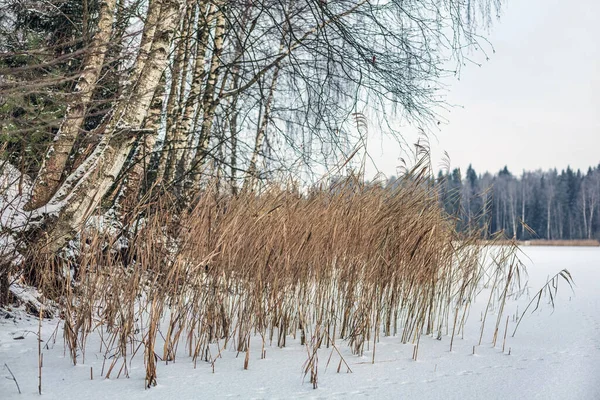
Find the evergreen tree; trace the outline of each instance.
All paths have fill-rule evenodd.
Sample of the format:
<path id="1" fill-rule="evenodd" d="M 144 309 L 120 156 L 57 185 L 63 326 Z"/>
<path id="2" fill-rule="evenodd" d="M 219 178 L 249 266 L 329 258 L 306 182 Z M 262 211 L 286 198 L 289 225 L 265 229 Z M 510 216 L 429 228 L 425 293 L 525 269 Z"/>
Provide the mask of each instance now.
<path id="1" fill-rule="evenodd" d="M 583 239 L 600 238 L 600 164 L 597 168 L 590 167 L 585 175 L 568 167 L 559 174 L 556 170 L 528 172 L 524 171 L 520 178 L 514 176 L 506 166 L 493 176 L 487 172 L 479 177 L 470 164 L 463 181 L 459 169 L 455 169 L 450 173 L 438 173 L 438 182 L 441 202 L 448 213 L 460 217 L 459 228 L 483 228 L 486 235 L 502 231 L 509 237 L 515 237 L 520 240 L 539 239 Z"/>

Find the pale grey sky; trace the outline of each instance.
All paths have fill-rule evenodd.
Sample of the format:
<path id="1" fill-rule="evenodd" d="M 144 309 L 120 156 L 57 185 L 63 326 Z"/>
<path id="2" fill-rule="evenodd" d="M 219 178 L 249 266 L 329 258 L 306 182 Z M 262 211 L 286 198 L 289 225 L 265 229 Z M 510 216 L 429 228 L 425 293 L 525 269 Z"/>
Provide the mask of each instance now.
<path id="1" fill-rule="evenodd" d="M 459 167 L 464 171 L 471 162 L 477 172 L 497 172 L 506 164 L 514 174 L 526 170 L 573 167 L 584 169 L 600 163 L 600 19 L 600 0 L 508 0 L 501 17 L 487 36 L 496 50 L 487 62 L 480 56 L 482 66 L 470 65 L 463 69 L 460 80 L 449 81 L 448 103 L 459 105 L 447 113 L 448 125 L 442 125 L 431 141 L 434 164 L 438 164 L 445 149 L 450 155 L 452 167 Z M 398 147 L 392 140 L 369 138 L 369 150 L 379 170 L 391 176 L 398 165 Z M 411 144 L 416 136 L 407 129 L 406 140 Z M 376 168 L 367 165 L 367 173 L 371 175 Z"/>

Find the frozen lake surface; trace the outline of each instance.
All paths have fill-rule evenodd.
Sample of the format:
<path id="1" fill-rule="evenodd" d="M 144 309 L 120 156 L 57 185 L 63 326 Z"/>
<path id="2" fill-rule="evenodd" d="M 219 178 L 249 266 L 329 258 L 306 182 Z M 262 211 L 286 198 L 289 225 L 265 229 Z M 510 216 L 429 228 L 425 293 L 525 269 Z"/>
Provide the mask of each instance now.
<path id="1" fill-rule="evenodd" d="M 170 365 L 158 364 L 158 386 L 144 391 L 144 367 L 141 355 L 133 360 L 129 379 L 102 379 L 99 375 L 102 365 L 102 357 L 91 350 L 98 347 L 98 336 L 91 335 L 85 364 L 73 366 L 65 353 L 60 333 L 54 347 L 44 351 L 43 384 L 43 398 L 52 399 L 141 398 L 172 399 L 219 398 L 305 398 L 458 399 L 600 399 L 600 248 L 552 247 L 525 247 L 530 297 L 542 287 L 548 278 L 566 267 L 571 273 L 576 285 L 574 294 L 561 280 L 555 310 L 543 299 L 537 311 L 524 317 L 515 337 L 510 336 L 515 326 L 514 315 L 523 311 L 530 299 L 527 295 L 507 303 L 505 313 L 510 318 L 505 352 L 500 338 L 495 348 L 491 345 L 493 322 L 487 324 L 482 344 L 473 348 L 479 342 L 480 312 L 488 301 L 482 296 L 477 299 L 466 326 L 464 338 L 455 339 L 453 351 L 449 351 L 450 338 L 445 336 L 440 340 L 427 336 L 422 337 L 417 361 L 412 360 L 413 344 L 401 344 L 398 337 L 382 337 L 376 349 L 375 363 L 371 364 L 372 354 L 369 350 L 361 357 L 353 356 L 345 345 L 339 346 L 354 373 L 337 372 L 339 357 L 334 353 L 328 367 L 327 361 L 332 353 L 332 348 L 319 350 L 319 388 L 315 390 L 303 375 L 302 366 L 307 358 L 306 348 L 289 339 L 287 348 L 267 347 L 266 359 L 260 359 L 259 350 L 251 350 L 249 370 L 243 370 L 244 355 L 228 349 L 216 363 L 214 371 L 209 363 L 198 363 L 197 368 L 183 356 Z M 0 322 L 0 399 L 40 398 L 37 392 L 37 319 L 23 319 L 16 324 L 8 320 Z M 42 337 L 46 341 L 55 329 L 58 320 L 44 323 Z M 5 364 L 12 370 L 23 392 L 20 396 Z M 90 366 L 96 376 L 90 381 Z M 259 349 L 258 339 L 251 349 Z M 500 329 L 504 334 L 504 321 Z"/>

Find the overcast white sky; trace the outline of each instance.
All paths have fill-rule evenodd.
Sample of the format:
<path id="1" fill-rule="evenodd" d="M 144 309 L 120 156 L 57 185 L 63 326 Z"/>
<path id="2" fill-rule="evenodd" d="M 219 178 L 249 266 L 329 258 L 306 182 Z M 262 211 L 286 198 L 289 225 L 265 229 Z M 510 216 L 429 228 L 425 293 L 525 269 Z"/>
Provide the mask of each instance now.
<path id="1" fill-rule="evenodd" d="M 464 171 L 470 162 L 478 173 L 486 171 L 497 172 L 506 164 L 513 173 L 528 170 L 571 167 L 585 169 L 600 162 L 600 0 L 508 0 L 500 20 L 494 26 L 488 36 L 495 49 L 489 60 L 480 66 L 470 65 L 463 69 L 460 80 L 449 81 L 448 103 L 457 104 L 447 115 L 448 124 L 442 125 L 431 142 L 434 166 L 438 165 L 444 150 L 449 153 L 453 167 L 459 167 Z M 398 165 L 398 146 L 390 139 L 380 140 L 369 137 L 369 151 L 379 170 L 388 175 L 394 174 Z M 416 141 L 408 129 L 405 140 L 412 142 Z M 367 164 L 367 174 L 372 175 L 376 168 Z"/>

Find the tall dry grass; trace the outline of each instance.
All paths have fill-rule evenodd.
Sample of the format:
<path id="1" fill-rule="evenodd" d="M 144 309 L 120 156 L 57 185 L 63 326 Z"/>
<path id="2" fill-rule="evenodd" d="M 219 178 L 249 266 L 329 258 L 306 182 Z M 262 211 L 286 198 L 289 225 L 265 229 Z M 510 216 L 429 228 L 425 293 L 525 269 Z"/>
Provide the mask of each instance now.
<path id="1" fill-rule="evenodd" d="M 492 288 L 486 313 L 499 309 L 493 340 L 497 339 L 503 305 L 524 272 L 514 246 L 502 247 L 492 258 L 485 254 L 490 248 L 479 240 L 479 232 L 463 236 L 454 229 L 455 221 L 440 208 L 436 190 L 425 173 L 412 171 L 391 188 L 363 184 L 354 176 L 331 187 L 316 188 L 305 194 L 289 187 L 271 186 L 259 194 L 247 192 L 234 196 L 220 194 L 215 186 L 208 186 L 191 210 L 179 211 L 165 195 L 131 211 L 130 225 L 121 230 L 86 229 L 79 234 L 80 249 L 66 258 L 39 258 L 33 271 L 45 294 L 61 303 L 65 342 L 74 364 L 85 359 L 87 338 L 93 331 L 100 336 L 105 362 L 100 375 L 107 377 L 128 376 L 129 361 L 135 356 L 145 359 L 147 387 L 156 384 L 160 363 L 168 363 L 183 357 L 217 366 L 221 352 L 229 348 L 246 353 L 244 368 L 249 368 L 250 351 L 265 357 L 267 346 L 285 346 L 290 337 L 299 338 L 308 355 L 303 369 L 315 388 L 318 383 L 318 348 L 330 348 L 338 371 L 350 369 L 339 348 L 348 345 L 354 354 L 362 355 L 368 345 L 375 359 L 379 337 L 397 335 L 402 342 L 415 344 L 413 357 L 417 359 L 421 335 L 450 336 L 451 345 L 462 332 L 475 294 L 485 285 Z M 261 349 L 250 348 L 251 337 L 261 337 Z"/>

